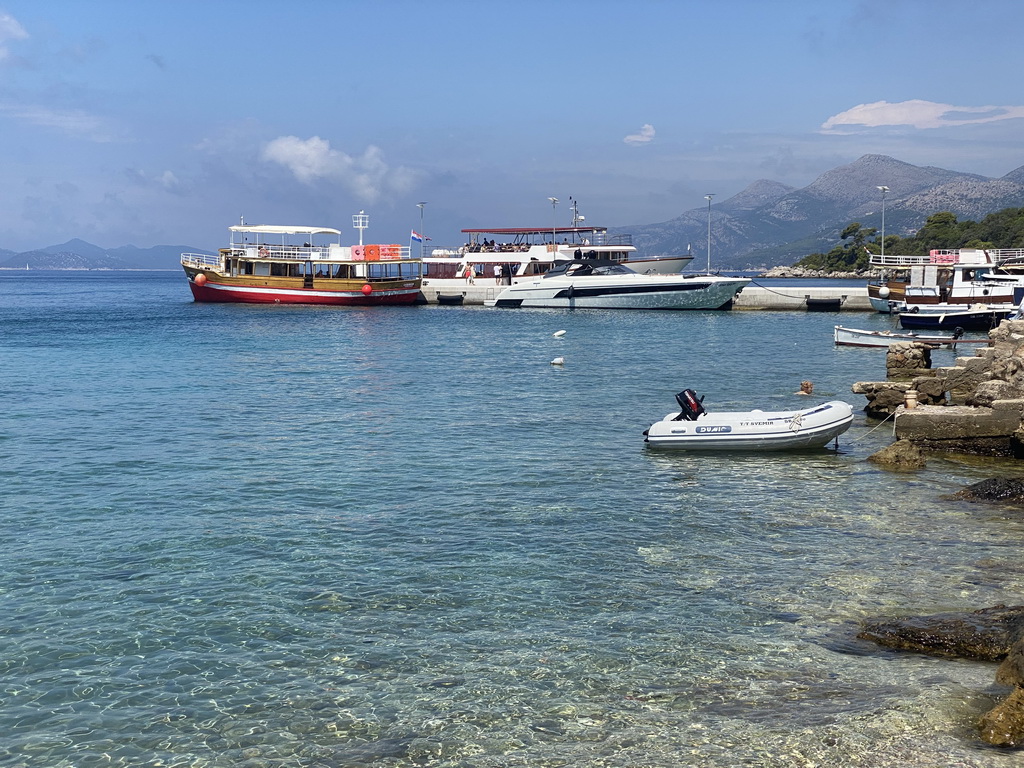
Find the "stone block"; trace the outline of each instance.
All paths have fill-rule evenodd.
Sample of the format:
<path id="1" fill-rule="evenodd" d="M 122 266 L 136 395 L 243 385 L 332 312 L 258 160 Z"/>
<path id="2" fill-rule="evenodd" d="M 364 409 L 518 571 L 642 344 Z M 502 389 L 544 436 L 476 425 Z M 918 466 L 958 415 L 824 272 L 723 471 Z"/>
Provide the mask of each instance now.
<path id="1" fill-rule="evenodd" d="M 985 438 L 1009 438 L 1020 428 L 1020 415 L 1017 411 L 963 406 L 919 406 L 918 408 L 897 412 L 895 419 L 895 434 L 897 439 L 907 439 L 917 442 L 925 442 L 949 440 L 967 440 Z"/>
<path id="2" fill-rule="evenodd" d="M 988 359 L 981 357 L 969 357 L 965 358 L 957 358 L 957 367 L 962 367 L 971 372 L 983 372 L 988 370 L 991 364 Z"/>
<path id="3" fill-rule="evenodd" d="M 992 411 L 1015 411 L 1019 413 L 1024 413 L 1024 399 L 1008 399 L 1004 400 L 994 400 L 991 405 Z"/>

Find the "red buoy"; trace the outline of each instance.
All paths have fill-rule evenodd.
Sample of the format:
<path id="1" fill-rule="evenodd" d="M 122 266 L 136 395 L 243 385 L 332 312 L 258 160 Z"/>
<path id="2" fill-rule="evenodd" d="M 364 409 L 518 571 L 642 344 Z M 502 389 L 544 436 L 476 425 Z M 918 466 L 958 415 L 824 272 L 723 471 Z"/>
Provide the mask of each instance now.
<path id="1" fill-rule="evenodd" d="M 361 291 L 364 296 L 369 296 L 372 292 L 373 288 L 368 282 L 362 286 Z"/>
<path id="2" fill-rule="evenodd" d="M 207 281 L 206 275 L 199 273 L 194 278 L 194 282 L 196 285 L 203 286 Z"/>

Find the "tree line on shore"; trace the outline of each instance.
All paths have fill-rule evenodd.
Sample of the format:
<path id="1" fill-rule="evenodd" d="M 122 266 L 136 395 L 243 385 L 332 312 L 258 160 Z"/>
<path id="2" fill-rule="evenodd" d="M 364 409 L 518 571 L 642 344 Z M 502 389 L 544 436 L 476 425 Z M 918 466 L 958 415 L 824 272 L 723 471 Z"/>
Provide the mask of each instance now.
<path id="1" fill-rule="evenodd" d="M 931 250 L 970 248 L 991 249 L 1024 247 L 1024 208 L 1007 208 L 989 215 L 979 222 L 968 220 L 960 223 L 954 214 L 947 211 L 934 214 L 928 218 L 924 226 L 909 238 L 887 233 L 884 239 L 884 249 L 886 253 L 904 255 L 927 255 Z M 840 234 L 840 242 L 826 253 L 812 253 L 793 265 L 805 269 L 832 272 L 859 272 L 868 269 L 870 255 L 882 252 L 882 239 L 877 228 L 863 226 L 858 222 L 852 222 Z"/>

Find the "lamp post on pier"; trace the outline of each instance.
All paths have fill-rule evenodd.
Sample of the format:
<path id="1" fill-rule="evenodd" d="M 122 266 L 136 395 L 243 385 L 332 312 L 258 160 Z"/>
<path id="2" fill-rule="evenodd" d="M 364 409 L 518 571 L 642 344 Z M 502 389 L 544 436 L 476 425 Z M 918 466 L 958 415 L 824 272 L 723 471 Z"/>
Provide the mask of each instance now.
<path id="1" fill-rule="evenodd" d="M 420 257 L 422 260 L 424 253 L 424 242 L 426 238 L 424 230 L 424 209 L 427 203 L 426 201 L 417 203 L 417 206 L 420 210 L 420 215 L 421 225 L 419 233 L 420 239 Z"/>
<path id="2" fill-rule="evenodd" d="M 714 193 L 710 193 L 704 196 L 708 203 L 707 232 L 707 274 L 711 274 L 710 266 L 711 262 L 711 206 Z"/>
<path id="3" fill-rule="evenodd" d="M 881 234 L 881 260 L 884 265 L 885 245 L 885 198 L 886 194 L 889 190 L 889 187 L 883 185 L 876 188 L 881 191 L 882 195 Z"/>
<path id="4" fill-rule="evenodd" d="M 552 260 L 555 261 L 555 254 L 557 253 L 556 236 L 556 208 L 559 201 L 557 197 L 549 197 L 548 200 L 552 203 L 553 215 L 552 240 L 552 246 L 551 250 L 552 254 Z"/>

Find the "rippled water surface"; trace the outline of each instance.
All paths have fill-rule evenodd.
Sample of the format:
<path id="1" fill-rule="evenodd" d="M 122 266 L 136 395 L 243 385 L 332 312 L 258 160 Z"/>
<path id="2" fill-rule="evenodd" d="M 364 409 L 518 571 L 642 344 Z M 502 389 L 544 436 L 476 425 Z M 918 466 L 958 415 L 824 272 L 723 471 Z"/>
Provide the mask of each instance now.
<path id="1" fill-rule="evenodd" d="M 960 486 L 1016 468 L 990 460 L 934 458 L 921 473 L 889 474 L 864 460 L 892 440 L 889 426 L 865 421 L 851 383 L 884 378 L 884 351 L 833 348 L 834 323 L 883 328 L 887 318 L 860 314 L 574 312 L 442 307 L 358 309 L 196 305 L 178 273 L 0 273 L 0 478 L 4 533 L 0 540 L 0 766 L 763 766 L 1016 765 L 1018 757 L 982 746 L 973 723 L 998 698 L 993 665 L 885 653 L 854 638 L 864 616 L 960 610 L 1020 601 L 1024 571 L 1019 545 L 1024 523 L 1009 512 L 947 499 Z M 674 408 L 673 393 L 687 386 L 706 394 L 709 410 L 805 406 L 795 393 L 802 378 L 815 382 L 815 395 L 854 402 L 858 415 L 839 450 L 793 455 L 697 455 L 650 452 L 642 444 L 642 429 Z"/>

